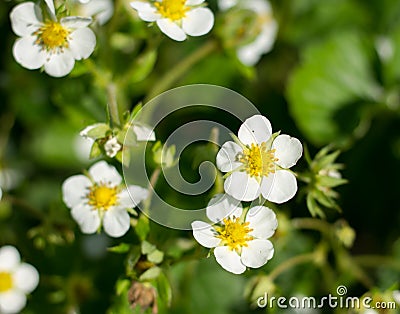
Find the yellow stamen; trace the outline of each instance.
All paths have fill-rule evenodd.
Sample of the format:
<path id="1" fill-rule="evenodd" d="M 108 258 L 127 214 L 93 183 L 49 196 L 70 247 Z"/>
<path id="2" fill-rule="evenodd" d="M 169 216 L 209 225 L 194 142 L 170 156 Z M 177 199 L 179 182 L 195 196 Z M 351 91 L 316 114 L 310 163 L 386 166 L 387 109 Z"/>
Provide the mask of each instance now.
<path id="1" fill-rule="evenodd" d="M 215 229 L 218 233 L 217 237 L 221 239 L 224 245 L 228 246 L 232 250 L 239 251 L 242 247 L 246 247 L 248 246 L 247 242 L 253 239 L 253 237 L 247 234 L 254 230 L 249 227 L 249 222 L 241 222 L 238 217 L 234 219 L 227 218 L 223 219 L 224 225 Z"/>
<path id="2" fill-rule="evenodd" d="M 13 282 L 11 274 L 7 272 L 0 272 L 0 293 L 3 292 L 5 292 L 11 290 L 13 286 Z"/>
<path id="3" fill-rule="evenodd" d="M 91 187 L 88 196 L 89 201 L 88 204 L 96 208 L 96 209 L 107 210 L 112 206 L 116 205 L 118 201 L 118 195 L 117 187 L 112 188 L 105 185 L 93 185 L 95 186 Z"/>
<path id="4" fill-rule="evenodd" d="M 154 5 L 155 5 L 157 9 L 159 14 L 160 14 L 164 17 L 169 19 L 173 21 L 180 20 L 186 16 L 186 12 L 190 9 L 186 6 L 185 5 L 186 0 L 163 0 L 160 2 L 155 2 Z"/>
<path id="5" fill-rule="evenodd" d="M 68 38 L 70 34 L 70 30 L 69 30 L 63 26 L 58 22 L 52 21 L 48 21 L 36 32 L 33 34 L 37 35 L 37 39 L 36 44 L 42 45 L 45 49 L 50 50 L 58 49 L 58 48 L 62 49 L 63 48 L 68 47 Z"/>
<path id="6" fill-rule="evenodd" d="M 249 175 L 253 177 L 260 178 L 263 176 L 267 176 L 271 173 L 275 173 L 275 163 L 278 159 L 274 157 L 275 149 L 268 150 L 265 141 L 261 145 L 257 145 L 253 143 L 249 146 L 246 146 L 243 151 L 238 157 L 238 161 L 243 162 L 245 170 Z"/>

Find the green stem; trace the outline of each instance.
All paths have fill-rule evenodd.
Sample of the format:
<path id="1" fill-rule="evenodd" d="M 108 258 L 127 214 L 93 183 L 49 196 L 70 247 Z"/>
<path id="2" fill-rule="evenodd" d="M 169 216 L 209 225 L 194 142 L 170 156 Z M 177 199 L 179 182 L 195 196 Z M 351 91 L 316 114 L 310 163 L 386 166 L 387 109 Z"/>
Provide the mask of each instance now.
<path id="1" fill-rule="evenodd" d="M 311 218 L 294 218 L 296 219 L 292 219 L 292 226 L 297 229 L 306 229 L 315 230 L 320 232 L 324 234 L 330 234 L 331 232 L 331 225 L 324 221 L 319 219 Z"/>
<path id="2" fill-rule="evenodd" d="M 180 78 L 197 63 L 216 49 L 217 45 L 216 41 L 211 40 L 207 42 L 201 47 L 197 49 L 191 54 L 184 59 L 174 67 L 168 71 L 161 77 L 150 91 L 145 99 L 144 103 L 146 103 L 153 98 L 157 96 L 163 92 L 167 90 Z"/>
<path id="3" fill-rule="evenodd" d="M 121 125 L 120 117 L 119 112 L 117 100 L 116 87 L 117 86 L 113 83 L 109 83 L 106 88 L 107 90 L 108 103 L 108 107 L 111 118 L 111 120 L 114 126 L 120 127 Z"/>
<path id="4" fill-rule="evenodd" d="M 4 198 L 11 203 L 11 204 L 16 206 L 23 210 L 27 213 L 33 217 L 37 218 L 38 220 L 42 220 L 46 217 L 44 217 L 44 213 L 37 209 L 32 206 L 28 203 L 23 200 L 19 199 L 9 195 L 6 196 L 8 197 Z"/>
<path id="5" fill-rule="evenodd" d="M 379 267 L 386 266 L 394 269 L 400 271 L 400 261 L 392 257 L 387 256 L 373 255 L 361 255 L 353 257 L 354 262 L 363 267 Z"/>
<path id="6" fill-rule="evenodd" d="M 309 253 L 298 255 L 289 259 L 282 263 L 271 272 L 268 276 L 269 277 L 271 281 L 273 281 L 279 276 L 286 271 L 300 264 L 311 262 L 315 259 L 315 253 L 313 252 L 314 253 Z"/>
<path id="7" fill-rule="evenodd" d="M 156 184 L 159 178 L 161 172 L 161 168 L 157 168 L 153 172 L 148 185 L 148 190 L 150 191 L 149 195 L 145 201 L 143 203 L 143 212 L 147 215 L 150 207 L 153 194 Z"/>

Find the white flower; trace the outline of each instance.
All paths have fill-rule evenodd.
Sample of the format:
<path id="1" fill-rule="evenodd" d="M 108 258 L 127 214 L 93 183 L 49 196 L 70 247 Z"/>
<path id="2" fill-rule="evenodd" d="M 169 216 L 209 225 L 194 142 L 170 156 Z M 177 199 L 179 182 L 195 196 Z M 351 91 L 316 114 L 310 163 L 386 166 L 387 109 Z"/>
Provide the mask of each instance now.
<path id="1" fill-rule="evenodd" d="M 39 280 L 39 275 L 36 269 L 32 265 L 25 263 L 21 263 L 20 256 L 16 248 L 12 246 L 4 246 L 0 248 L 0 313 L 6 314 L 19 312 L 26 306 L 26 295 L 32 292 L 37 287 Z"/>
<path id="2" fill-rule="evenodd" d="M 10 16 L 13 32 L 22 38 L 17 39 L 13 47 L 13 54 L 16 61 L 24 67 L 31 70 L 43 67 L 45 72 L 50 75 L 56 77 L 61 77 L 66 75 L 72 71 L 76 60 L 86 59 L 90 56 L 94 49 L 96 43 L 96 39 L 92 30 L 87 27 L 91 22 L 91 18 L 86 18 L 71 16 L 57 20 L 55 16 L 54 5 L 51 1 L 46 1 L 52 19 L 44 19 L 40 7 L 32 2 L 25 2 L 18 5 L 11 11 Z"/>
<path id="3" fill-rule="evenodd" d="M 236 200 L 225 194 L 218 194 L 210 200 L 206 210 L 207 216 L 212 222 L 217 224 L 213 226 L 203 221 L 194 221 L 192 224 L 194 238 L 202 245 L 208 248 L 214 248 L 214 254 L 218 263 L 226 270 L 235 274 L 242 274 L 246 269 L 246 267 L 257 268 L 261 267 L 267 263 L 273 256 L 274 250 L 272 243 L 268 240 L 274 233 L 278 224 L 275 214 L 271 209 L 263 206 L 256 206 L 249 209 L 245 217 L 242 217 L 243 211 L 241 204 Z"/>
<path id="4" fill-rule="evenodd" d="M 102 224 L 106 233 L 113 237 L 119 237 L 125 234 L 129 230 L 130 224 L 130 217 L 126 209 L 134 207 L 148 196 L 148 191 L 138 186 L 131 185 L 126 188 L 121 187 L 122 178 L 118 172 L 114 167 L 109 165 L 104 161 L 100 161 L 92 166 L 88 171 L 88 176 L 82 175 L 76 175 L 69 178 L 62 184 L 63 199 L 66 204 L 71 210 L 71 214 L 80 226 L 83 233 L 88 234 L 95 233 Z"/>
<path id="5" fill-rule="evenodd" d="M 114 5 L 112 0 L 72 0 L 76 7 L 76 10 L 79 16 L 91 17 L 101 25 L 103 25 L 109 21 L 112 16 L 114 12 Z"/>
<path id="6" fill-rule="evenodd" d="M 162 32 L 171 38 L 177 41 L 182 41 L 186 39 L 187 35 L 194 36 L 199 36 L 207 34 L 212 28 L 214 24 L 214 15 L 210 9 L 202 7 L 204 0 L 157 0 L 153 2 L 143 1 L 134 1 L 129 4 L 137 11 L 140 18 L 145 21 L 150 22 L 155 22 Z"/>
<path id="7" fill-rule="evenodd" d="M 116 156 L 119 151 L 120 151 L 122 147 L 118 142 L 117 138 L 115 137 L 111 137 L 104 145 L 104 149 L 106 153 L 106 155 L 112 158 Z"/>
<path id="8" fill-rule="evenodd" d="M 246 120 L 241 126 L 238 133 L 238 138 L 241 143 L 237 143 L 230 141 L 224 143 L 217 155 L 216 159 L 217 167 L 223 172 L 228 172 L 228 176 L 224 183 L 225 192 L 239 200 L 246 201 L 251 201 L 256 199 L 260 194 L 268 200 L 275 203 L 282 203 L 287 201 L 293 197 L 297 191 L 297 184 L 295 175 L 288 168 L 294 166 L 302 154 L 302 145 L 298 139 L 285 135 L 273 135 L 271 124 L 268 119 L 260 115 L 254 115 Z"/>
<path id="9" fill-rule="evenodd" d="M 275 41 L 278 29 L 278 25 L 273 16 L 272 8 L 268 1 L 262 0 L 219 0 L 218 4 L 221 10 L 227 10 L 236 5 L 238 6 L 255 12 L 257 16 L 257 23 L 260 29 L 258 34 L 254 41 L 241 47 L 237 51 L 237 56 L 242 63 L 249 66 L 253 66 L 260 60 L 261 56 L 271 50 Z"/>

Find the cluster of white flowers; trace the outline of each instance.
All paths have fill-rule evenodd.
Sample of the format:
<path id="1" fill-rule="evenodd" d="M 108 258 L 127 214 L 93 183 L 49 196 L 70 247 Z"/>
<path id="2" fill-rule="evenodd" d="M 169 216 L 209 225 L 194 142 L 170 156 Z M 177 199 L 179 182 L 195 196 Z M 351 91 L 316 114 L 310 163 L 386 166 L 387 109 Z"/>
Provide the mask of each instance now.
<path id="1" fill-rule="evenodd" d="M 4 246 L 0 248 L 0 313 L 7 314 L 18 313 L 26 306 L 26 295 L 32 292 L 37 286 L 39 282 L 39 275 L 36 269 L 32 265 L 21 262 L 19 253 L 15 247 L 11 246 Z"/>
<path id="2" fill-rule="evenodd" d="M 74 67 L 75 61 L 88 58 L 93 52 L 96 45 L 96 36 L 88 26 L 94 21 L 101 25 L 107 23 L 114 13 L 114 4 L 112 0 L 70 0 L 71 11 L 79 16 L 57 17 L 53 0 L 45 0 L 46 8 L 42 11 L 40 5 L 33 2 L 25 2 L 16 6 L 9 15 L 14 33 L 21 37 L 14 43 L 13 52 L 15 60 L 24 67 L 31 70 L 42 68 L 49 75 L 55 77 L 62 77 L 68 75 Z M 155 22 L 162 32 L 176 41 L 184 41 L 188 36 L 201 36 L 210 32 L 214 25 L 214 13 L 205 6 L 204 0 L 135 0 L 130 3 L 131 7 L 137 11 L 139 17 L 146 22 Z M 261 55 L 271 50 L 277 33 L 277 24 L 272 15 L 272 11 L 269 3 L 263 0 L 251 0 L 247 1 L 233 0 L 219 0 L 219 6 L 221 10 L 227 10 L 235 6 L 251 10 L 257 14 L 257 22 L 260 26 L 260 32 L 254 41 L 239 48 L 237 52 L 238 57 L 245 65 L 254 65 L 260 59 Z"/>
<path id="3" fill-rule="evenodd" d="M 266 200 L 276 203 L 282 203 L 291 199 L 297 193 L 297 183 L 295 175 L 288 168 L 294 166 L 302 154 L 302 146 L 299 140 L 286 135 L 273 134 L 271 124 L 268 119 L 260 115 L 256 115 L 249 118 L 241 125 L 236 142 L 228 141 L 221 148 L 216 157 L 217 167 L 223 172 L 227 172 L 227 177 L 224 183 L 224 187 L 226 194 L 218 195 L 211 200 L 206 209 L 207 216 L 214 225 L 200 221 L 192 222 L 193 235 L 200 244 L 208 248 L 212 248 L 217 261 L 224 269 L 236 274 L 244 273 L 246 267 L 257 268 L 263 266 L 272 258 L 274 251 L 272 244 L 268 239 L 273 235 L 278 224 L 275 214 L 270 208 L 263 206 L 252 206 L 244 211 L 240 201 L 253 201 L 262 195 Z"/>

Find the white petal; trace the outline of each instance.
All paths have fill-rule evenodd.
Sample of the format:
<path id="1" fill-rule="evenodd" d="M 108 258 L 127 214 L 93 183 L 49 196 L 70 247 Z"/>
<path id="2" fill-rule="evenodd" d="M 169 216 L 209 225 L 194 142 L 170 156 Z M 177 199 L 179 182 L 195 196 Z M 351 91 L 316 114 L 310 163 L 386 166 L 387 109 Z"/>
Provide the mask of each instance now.
<path id="1" fill-rule="evenodd" d="M 119 201 L 118 207 L 127 208 L 131 208 L 136 207 L 139 203 L 147 198 L 149 193 L 148 190 L 139 186 L 132 185 L 125 189 L 118 194 L 118 203 Z"/>
<path id="2" fill-rule="evenodd" d="M 105 212 L 103 220 L 103 226 L 105 231 L 109 236 L 114 237 L 120 237 L 124 235 L 129 229 L 130 225 L 130 218 L 128 212 L 124 209 L 110 209 Z"/>
<path id="3" fill-rule="evenodd" d="M 48 7 L 50 11 L 54 16 L 55 14 L 55 9 L 53 0 L 44 0 Z"/>
<path id="4" fill-rule="evenodd" d="M 87 59 L 92 53 L 96 45 L 96 39 L 95 35 L 91 29 L 87 28 L 82 28 L 76 30 L 70 34 L 69 49 L 76 60 Z"/>
<path id="5" fill-rule="evenodd" d="M 65 76 L 71 72 L 74 66 L 75 62 L 75 61 L 72 55 L 69 51 L 70 50 L 65 50 L 62 52 L 58 53 L 54 53 L 50 55 L 48 61 L 47 59 L 44 65 L 45 71 L 45 72 L 51 76 L 56 77 L 61 77 Z"/>
<path id="6" fill-rule="evenodd" d="M 219 222 L 228 216 L 232 217 L 234 216 L 239 218 L 242 214 L 242 207 L 241 202 L 226 194 L 217 194 L 210 200 L 207 206 L 206 211 L 207 216 L 211 221 L 215 222 Z"/>
<path id="7" fill-rule="evenodd" d="M 155 141 L 156 139 L 154 131 L 150 128 L 146 126 L 142 125 L 134 125 L 133 128 L 134 133 L 136 134 L 137 140 L 138 141 Z"/>
<path id="8" fill-rule="evenodd" d="M 276 149 L 274 156 L 279 160 L 275 163 L 284 168 L 289 168 L 295 165 L 301 156 L 302 154 L 302 144 L 297 138 L 291 137 L 288 135 L 279 135 L 274 141 L 272 145 L 272 149 Z"/>
<path id="9" fill-rule="evenodd" d="M 28 294 L 32 292 L 37 286 L 39 282 L 39 274 L 35 267 L 31 265 L 26 263 L 22 263 L 13 274 L 13 280 L 16 287 L 20 290 L 26 294 Z"/>
<path id="10" fill-rule="evenodd" d="M 216 157 L 216 163 L 219 170 L 223 172 L 227 172 L 232 171 L 242 165 L 242 163 L 237 161 L 235 157 L 239 154 L 238 153 L 242 152 L 242 148 L 237 144 L 235 142 L 229 141 L 225 143 L 224 143 L 218 153 Z"/>
<path id="11" fill-rule="evenodd" d="M 259 239 L 254 239 L 254 240 L 247 242 L 248 246 L 242 248 L 241 259 L 244 265 L 253 268 L 258 268 L 266 264 L 268 260 L 272 258 L 274 253 L 274 249 L 272 244 L 269 240 Z"/>
<path id="12" fill-rule="evenodd" d="M 193 231 L 193 235 L 197 242 L 203 246 L 208 248 L 212 248 L 218 246 L 218 245 L 221 241 L 221 239 L 215 237 L 216 233 L 215 229 L 210 225 L 209 224 L 202 221 L 195 221 L 191 224 Z"/>
<path id="13" fill-rule="evenodd" d="M 153 22 L 157 20 L 161 17 L 160 14 L 157 13 L 157 9 L 149 3 L 148 2 L 138 1 L 134 1 L 130 3 L 130 4 L 132 8 L 138 11 L 138 14 L 141 19 L 148 22 Z"/>
<path id="14" fill-rule="evenodd" d="M 269 176 L 263 179 L 261 185 L 261 192 L 264 197 L 268 200 L 272 202 L 280 204 L 289 200 L 296 194 L 297 190 L 297 182 L 295 176 L 290 171 L 284 170 L 278 170 L 273 176 Z"/>
<path id="15" fill-rule="evenodd" d="M 89 17 L 83 17 L 71 16 L 67 16 L 69 17 L 65 17 L 60 20 L 61 25 L 67 27 L 65 28 L 76 29 L 85 28 L 91 24 L 92 23 L 92 19 Z"/>
<path id="16" fill-rule="evenodd" d="M 71 208 L 83 202 L 86 198 L 87 193 L 89 188 L 92 184 L 90 180 L 86 176 L 82 175 L 75 175 L 65 180 L 62 186 L 62 190 L 63 200 L 66 205 Z"/>
<path id="17" fill-rule="evenodd" d="M 122 181 L 122 178 L 116 169 L 116 168 L 108 164 L 104 161 L 100 161 L 95 164 L 89 169 L 89 173 L 93 179 L 96 183 L 105 183 L 110 184 L 113 186 L 119 185 Z"/>
<path id="18" fill-rule="evenodd" d="M 0 313 L 5 314 L 13 314 L 18 313 L 25 307 L 26 303 L 26 297 L 24 293 L 20 291 L 12 290 L 11 291 L 4 293 L 0 294 Z"/>
<path id="19" fill-rule="evenodd" d="M 265 142 L 271 137 L 272 133 L 272 129 L 270 121 L 265 117 L 261 115 L 255 115 L 245 120 L 245 121 L 241 126 L 238 133 L 238 137 L 241 142 L 246 145 L 250 145 L 252 143 L 261 144 L 259 143 Z"/>
<path id="20" fill-rule="evenodd" d="M 1 201 L 3 194 L 1 187 L 0 188 L 0 201 Z"/>
<path id="21" fill-rule="evenodd" d="M 187 37 L 184 31 L 175 23 L 168 19 L 162 18 L 164 19 L 160 19 L 156 22 L 161 31 L 172 39 L 178 41 L 182 41 L 186 39 Z"/>
<path id="22" fill-rule="evenodd" d="M 79 8 L 79 14 L 83 16 L 94 16 L 96 21 L 97 22 L 101 25 L 104 25 L 112 16 L 114 12 L 114 5 L 112 0 L 102 0 L 88 1 L 86 0 L 86 2 L 80 1 L 83 5 L 82 4 Z"/>
<path id="23" fill-rule="evenodd" d="M 95 233 L 98 229 L 101 223 L 99 214 L 97 210 L 93 210 L 89 205 L 85 204 L 81 204 L 72 208 L 71 213 L 72 216 L 79 225 L 81 229 L 82 232 L 86 234 L 90 234 Z"/>
<path id="24" fill-rule="evenodd" d="M 15 247 L 11 246 L 7 245 L 9 246 L 4 246 L 0 248 L 0 270 L 7 271 L 11 271 L 17 268 L 20 262 L 20 255 L 18 251 Z"/>
<path id="25" fill-rule="evenodd" d="M 10 14 L 11 25 L 13 30 L 16 35 L 21 36 L 25 36 L 30 35 L 34 32 L 41 26 L 42 16 L 40 8 L 32 2 L 25 2 L 18 5 L 13 8 Z"/>
<path id="26" fill-rule="evenodd" d="M 194 6 L 202 4 L 205 0 L 186 0 L 185 5 L 188 6 Z"/>
<path id="27" fill-rule="evenodd" d="M 220 10 L 225 11 L 233 7 L 233 6 L 237 5 L 238 1 L 239 0 L 219 0 L 218 2 L 218 6 Z"/>
<path id="28" fill-rule="evenodd" d="M 250 234 L 250 235 L 260 239 L 266 239 L 271 237 L 274 233 L 278 225 L 278 222 L 275 214 L 270 208 L 263 206 L 257 206 L 250 208 L 246 216 L 246 222 L 249 222 L 249 228 L 253 229 Z"/>
<path id="29" fill-rule="evenodd" d="M 214 24 L 214 16 L 211 10 L 207 8 L 197 8 L 187 12 L 185 18 L 182 19 L 182 28 L 185 33 L 191 36 L 199 36 L 207 34 L 212 28 Z"/>
<path id="30" fill-rule="evenodd" d="M 35 44 L 36 37 L 32 36 L 27 36 L 29 37 L 24 37 L 19 39 L 15 41 L 13 48 L 13 55 L 16 61 L 24 67 L 31 70 L 40 68 L 44 65 L 46 58 L 46 53 L 40 46 Z"/>
<path id="31" fill-rule="evenodd" d="M 243 172 L 235 171 L 225 180 L 224 185 L 225 192 L 233 197 L 238 200 L 245 201 L 251 201 L 257 198 L 260 194 L 260 186 L 257 180 L 247 175 L 247 173 Z"/>
<path id="32" fill-rule="evenodd" d="M 230 250 L 229 247 L 225 246 L 219 246 L 221 247 L 216 247 L 214 251 L 214 254 L 218 263 L 226 270 L 235 274 L 239 274 L 243 273 L 246 269 L 245 265 L 242 264 L 240 256 L 233 250 Z"/>

